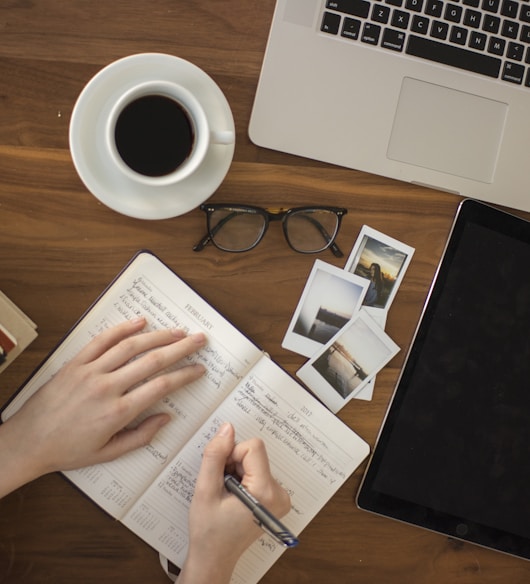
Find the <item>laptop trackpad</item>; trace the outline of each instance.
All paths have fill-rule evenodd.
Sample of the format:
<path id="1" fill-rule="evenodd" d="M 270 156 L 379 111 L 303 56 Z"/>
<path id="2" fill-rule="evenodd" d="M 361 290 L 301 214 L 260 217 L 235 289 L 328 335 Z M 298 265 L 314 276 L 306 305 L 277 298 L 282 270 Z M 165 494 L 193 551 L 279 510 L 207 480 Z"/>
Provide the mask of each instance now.
<path id="1" fill-rule="evenodd" d="M 454 175 L 487 183 L 492 183 L 508 110 L 507 104 L 456 90 L 410 78 L 404 78 L 388 149 L 387 156 L 391 159 Z"/>

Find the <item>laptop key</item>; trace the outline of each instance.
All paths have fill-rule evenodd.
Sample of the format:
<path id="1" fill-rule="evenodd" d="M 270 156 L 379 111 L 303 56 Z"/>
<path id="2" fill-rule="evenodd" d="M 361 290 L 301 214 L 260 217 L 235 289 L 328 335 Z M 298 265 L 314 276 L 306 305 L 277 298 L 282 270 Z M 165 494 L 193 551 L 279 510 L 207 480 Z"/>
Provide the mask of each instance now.
<path id="1" fill-rule="evenodd" d="M 409 10 L 416 12 L 421 12 L 423 5 L 423 0 L 406 0 L 406 8 Z"/>
<path id="2" fill-rule="evenodd" d="M 508 59 L 515 61 L 522 61 L 524 54 L 525 49 L 524 45 L 519 43 L 509 42 L 508 45 L 507 53 L 506 55 Z"/>
<path id="3" fill-rule="evenodd" d="M 407 12 L 399 10 L 394 10 L 392 17 L 391 23 L 394 27 L 407 30 L 410 18 L 410 14 Z"/>
<path id="4" fill-rule="evenodd" d="M 486 11 L 495 13 L 499 12 L 500 0 L 483 0 L 482 4 L 482 8 Z"/>
<path id="5" fill-rule="evenodd" d="M 453 46 L 435 41 L 427 38 L 414 35 L 410 35 L 405 50 L 406 54 L 429 60 L 491 77 L 498 78 L 501 66 L 501 60 L 488 54 L 477 53 L 461 47 Z"/>
<path id="6" fill-rule="evenodd" d="M 489 41 L 488 48 L 488 52 L 497 55 L 502 56 L 504 53 L 506 42 L 505 40 L 497 37 L 491 37 Z"/>
<path id="7" fill-rule="evenodd" d="M 376 22 L 384 24 L 388 23 L 390 16 L 390 8 L 384 5 L 374 4 L 372 10 L 371 19 Z"/>
<path id="8" fill-rule="evenodd" d="M 487 37 L 485 34 L 479 32 L 473 31 L 469 42 L 469 46 L 474 49 L 482 51 L 486 49 Z"/>
<path id="9" fill-rule="evenodd" d="M 347 38 L 354 40 L 357 40 L 359 37 L 361 26 L 361 21 L 356 19 L 350 18 L 345 18 L 344 21 L 343 27 L 341 32 L 341 36 Z"/>
<path id="10" fill-rule="evenodd" d="M 520 40 L 525 43 L 530 43 L 530 26 L 526 25 L 523 25 L 520 36 Z"/>
<path id="11" fill-rule="evenodd" d="M 508 38 L 516 39 L 518 35 L 519 29 L 519 22 L 513 22 L 508 20 L 504 20 L 502 26 L 501 31 L 501 35 Z"/>
<path id="12" fill-rule="evenodd" d="M 367 18 L 370 10 L 370 3 L 366 0 L 327 0 L 326 4 L 326 8 L 340 12 L 363 18 Z"/>
<path id="13" fill-rule="evenodd" d="M 523 4 L 521 5 L 520 14 L 520 19 L 524 22 L 530 22 L 530 6 L 527 4 Z"/>
<path id="14" fill-rule="evenodd" d="M 437 18 L 441 17 L 443 9 L 443 2 L 440 0 L 427 0 L 427 2 L 425 10 L 425 14 L 429 16 L 437 17 Z"/>
<path id="15" fill-rule="evenodd" d="M 404 32 L 388 28 L 385 28 L 381 43 L 381 47 L 400 52 L 403 50 L 406 36 Z"/>
<path id="16" fill-rule="evenodd" d="M 414 15 L 412 21 L 411 30 L 419 34 L 427 34 L 430 22 L 428 18 L 417 15 Z"/>
<path id="17" fill-rule="evenodd" d="M 501 11 L 501 15 L 504 16 L 515 19 L 517 17 L 517 13 L 519 8 L 519 3 L 514 0 L 503 0 L 502 5 Z"/>
<path id="18" fill-rule="evenodd" d="M 441 40 L 445 40 L 448 36 L 449 26 L 447 23 L 439 21 L 433 21 L 432 23 L 430 35 L 434 37 Z"/>
<path id="19" fill-rule="evenodd" d="M 504 66 L 502 75 L 502 79 L 506 81 L 517 84 L 522 84 L 525 70 L 525 67 L 522 65 L 509 62 L 506 62 Z"/>
<path id="20" fill-rule="evenodd" d="M 367 44 L 374 45 L 378 44 L 381 31 L 381 27 L 377 25 L 373 24 L 367 21 L 364 25 L 361 38 L 361 41 Z"/>
<path id="21" fill-rule="evenodd" d="M 465 45 L 467 40 L 468 34 L 467 29 L 457 26 L 452 26 L 451 30 L 450 39 L 451 42 L 460 45 Z"/>
<path id="22" fill-rule="evenodd" d="M 340 26 L 341 16 L 333 13 L 325 12 L 322 21 L 320 30 L 327 33 L 332 34 L 338 34 L 339 28 Z"/>

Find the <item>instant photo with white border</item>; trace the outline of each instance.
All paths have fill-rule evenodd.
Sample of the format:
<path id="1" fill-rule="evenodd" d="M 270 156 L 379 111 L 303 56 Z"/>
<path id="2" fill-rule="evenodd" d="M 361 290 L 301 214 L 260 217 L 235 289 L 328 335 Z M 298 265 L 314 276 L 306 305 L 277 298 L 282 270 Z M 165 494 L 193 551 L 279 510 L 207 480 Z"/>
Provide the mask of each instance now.
<path id="1" fill-rule="evenodd" d="M 375 376 L 400 350 L 398 346 L 373 320 L 366 311 L 362 310 L 304 365 L 295 373 L 323 403 L 334 413 L 338 412 L 342 407 L 363 390 Z"/>
<path id="2" fill-rule="evenodd" d="M 357 399 L 365 401 L 371 401 L 373 397 L 373 394 L 375 386 L 376 377 L 372 378 L 359 392 L 355 394 L 354 399 Z"/>
<path id="3" fill-rule="evenodd" d="M 382 311 L 387 312 L 399 288 L 414 253 L 415 249 L 364 224 L 346 263 L 345 270 L 366 279 L 370 283 L 362 305 L 367 309 L 371 316 L 378 320 L 377 313 Z"/>
<path id="4" fill-rule="evenodd" d="M 360 309 L 369 284 L 368 280 L 325 262 L 317 258 L 313 266 L 301 296 L 282 343 L 282 347 L 305 356 L 310 357 L 331 339 Z"/>

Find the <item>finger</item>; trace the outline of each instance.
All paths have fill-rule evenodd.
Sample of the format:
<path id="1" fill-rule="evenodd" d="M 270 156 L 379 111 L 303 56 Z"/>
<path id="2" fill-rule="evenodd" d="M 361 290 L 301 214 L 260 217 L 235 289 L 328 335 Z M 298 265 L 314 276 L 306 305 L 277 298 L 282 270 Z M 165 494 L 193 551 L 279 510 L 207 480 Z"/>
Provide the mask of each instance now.
<path id="1" fill-rule="evenodd" d="M 134 343 L 136 348 L 141 347 L 141 356 L 114 371 L 113 375 L 115 387 L 120 391 L 126 390 L 140 382 L 164 371 L 183 359 L 199 350 L 206 342 L 206 336 L 202 333 L 193 334 L 187 337 L 181 338 L 178 331 L 165 331 L 165 334 L 155 336 L 147 335 L 138 335 L 148 337 L 140 344 Z M 112 361 L 110 356 L 108 366 Z M 134 342 L 140 340 L 135 338 Z"/>
<path id="2" fill-rule="evenodd" d="M 231 455 L 231 460 L 236 466 L 241 477 L 244 482 L 252 477 L 272 477 L 270 467 L 265 445 L 263 441 L 256 438 L 239 443 L 235 446 Z"/>
<path id="3" fill-rule="evenodd" d="M 130 361 L 154 349 L 170 345 L 186 337 L 185 331 L 176 329 L 162 329 L 128 336 L 109 348 L 94 362 L 97 369 L 102 373 L 111 372 L 118 369 L 126 364 Z"/>
<path id="4" fill-rule="evenodd" d="M 160 429 L 170 421 L 170 416 L 166 414 L 157 414 L 147 418 L 135 428 L 123 430 L 114 435 L 110 441 L 99 451 L 100 462 L 113 460 L 129 452 L 144 446 L 150 443 Z"/>
<path id="5" fill-rule="evenodd" d="M 142 330 L 145 326 L 146 322 L 144 318 L 136 318 L 138 319 L 129 320 L 107 329 L 99 334 L 94 338 L 72 359 L 72 363 L 88 363 L 95 360 L 105 353 L 111 348 L 119 343 L 131 335 L 135 334 Z"/>
<path id="6" fill-rule="evenodd" d="M 281 517 L 290 510 L 290 498 L 288 494 L 273 477 L 271 471 L 265 445 L 262 440 L 253 437 L 253 439 L 237 444 L 233 450 L 231 458 L 236 464 L 243 485 L 275 513 Z"/>
<path id="7" fill-rule="evenodd" d="M 235 434 L 233 426 L 227 422 L 221 425 L 213 439 L 207 445 L 204 450 L 203 458 L 199 472 L 196 485 L 195 495 L 199 497 L 211 498 L 219 495 L 224 489 L 224 473 L 227 462 L 234 447 L 235 438 Z"/>
<path id="8" fill-rule="evenodd" d="M 165 373 L 148 380 L 120 398 L 128 403 L 127 411 L 129 419 L 125 419 L 124 426 L 146 409 L 167 395 L 195 381 L 204 375 L 205 369 L 200 363 L 183 367 L 177 370 Z"/>

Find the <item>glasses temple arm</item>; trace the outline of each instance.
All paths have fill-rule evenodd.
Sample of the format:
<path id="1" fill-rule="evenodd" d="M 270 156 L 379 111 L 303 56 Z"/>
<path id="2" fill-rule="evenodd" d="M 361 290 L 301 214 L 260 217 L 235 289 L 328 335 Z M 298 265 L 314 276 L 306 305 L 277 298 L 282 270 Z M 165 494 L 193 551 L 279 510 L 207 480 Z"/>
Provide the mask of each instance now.
<path id="1" fill-rule="evenodd" d="M 344 254 L 337 244 L 333 242 L 330 246 L 330 250 L 331 250 L 335 257 L 342 257 L 345 255 Z"/>
<path id="2" fill-rule="evenodd" d="M 211 238 L 208 232 L 198 243 L 194 245 L 192 249 L 197 252 L 202 251 L 206 245 L 211 242 Z"/>

